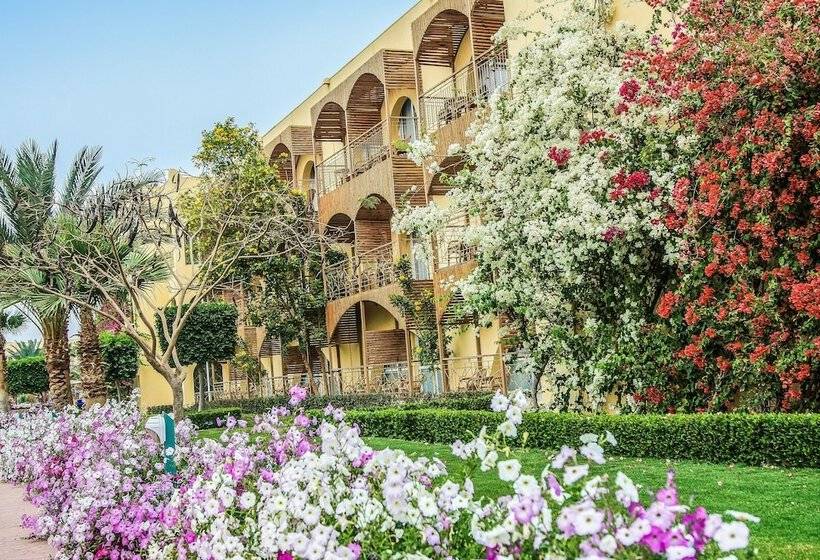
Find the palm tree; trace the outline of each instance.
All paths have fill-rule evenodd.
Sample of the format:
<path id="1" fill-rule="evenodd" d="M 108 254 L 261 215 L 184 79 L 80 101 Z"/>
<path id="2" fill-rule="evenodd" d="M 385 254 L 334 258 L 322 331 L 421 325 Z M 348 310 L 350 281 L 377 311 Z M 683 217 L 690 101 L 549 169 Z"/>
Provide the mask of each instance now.
<path id="1" fill-rule="evenodd" d="M 57 151 L 56 141 L 44 152 L 32 141 L 19 146 L 14 161 L 0 148 L 0 249 L 11 245 L 35 257 L 42 251 L 48 251 L 51 240 L 48 231 L 58 217 L 67 210 L 79 208 L 83 206 L 101 171 L 101 148 L 83 148 L 74 159 L 62 189 L 57 189 L 55 167 Z M 72 403 L 70 384 L 68 326 L 70 307 L 63 299 L 37 289 L 37 285 L 52 288 L 68 289 L 68 283 L 61 270 L 45 266 L 32 265 L 24 274 L 26 278 L 5 277 L 5 281 L 11 285 L 0 286 L 6 292 L 5 298 L 14 297 L 30 306 L 42 327 L 47 370 L 49 374 L 50 396 L 53 405 L 58 409 Z"/>
<path id="2" fill-rule="evenodd" d="M 6 340 L 5 335 L 12 333 L 22 327 L 25 322 L 25 317 L 18 312 L 8 312 L 5 310 L 0 310 L 0 412 L 6 412 L 8 409 L 8 396 L 6 386 L 6 350 L 5 352 Z"/>
<path id="3" fill-rule="evenodd" d="M 16 343 L 11 347 L 8 356 L 8 358 L 13 360 L 16 359 L 28 358 L 42 356 L 42 343 L 38 340 L 24 340 Z"/>

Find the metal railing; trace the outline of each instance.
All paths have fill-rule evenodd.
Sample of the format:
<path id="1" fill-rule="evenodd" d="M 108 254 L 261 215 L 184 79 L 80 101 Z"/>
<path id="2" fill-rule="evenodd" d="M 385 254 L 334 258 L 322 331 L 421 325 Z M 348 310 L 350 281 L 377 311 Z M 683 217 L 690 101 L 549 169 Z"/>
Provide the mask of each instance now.
<path id="1" fill-rule="evenodd" d="M 350 170 L 347 147 L 343 148 L 326 158 L 316 166 L 316 170 L 320 193 L 320 195 L 331 192 L 346 182 L 350 180 Z"/>
<path id="2" fill-rule="evenodd" d="M 475 69 L 471 61 L 467 66 L 428 90 L 420 96 L 421 123 L 423 132 L 431 133 L 437 130 L 473 109 L 475 105 L 476 91 Z"/>
<path id="3" fill-rule="evenodd" d="M 343 368 L 337 368 L 331 371 L 331 377 L 338 378 L 340 391 L 345 394 L 359 394 L 378 393 L 398 395 L 409 395 L 415 388 L 410 387 L 410 368 L 406 361 L 381 364 Z M 414 378 L 414 385 L 417 385 L 417 379 Z"/>
<path id="4" fill-rule="evenodd" d="M 392 117 L 381 122 L 348 143 L 345 147 L 331 155 L 316 167 L 320 195 L 328 194 L 390 156 L 392 151 L 391 140 L 401 140 L 405 142 L 411 142 L 416 140 L 418 136 L 417 118 L 413 117 Z"/>
<path id="5" fill-rule="evenodd" d="M 355 176 L 365 171 L 389 155 L 389 133 L 388 126 L 389 120 L 385 120 L 376 125 L 349 143 L 351 176 Z"/>
<path id="6" fill-rule="evenodd" d="M 510 80 L 508 48 L 506 42 L 490 49 L 476 58 L 477 88 L 477 96 L 480 101 L 486 101 L 495 93 L 506 88 Z"/>
<path id="7" fill-rule="evenodd" d="M 396 276 L 393 255 L 392 242 L 390 242 L 325 268 L 326 295 L 331 300 L 340 299 L 358 293 L 389 285 L 396 281 Z"/>
<path id="8" fill-rule="evenodd" d="M 506 44 L 502 44 L 488 50 L 456 73 L 429 89 L 420 96 L 420 104 L 423 132 L 428 133 L 434 132 L 472 110 L 480 103 L 487 100 L 492 94 L 508 85 L 510 79 L 508 49 Z"/>
<path id="9" fill-rule="evenodd" d="M 450 389 L 458 391 L 493 391 L 502 388 L 503 357 L 499 354 L 446 358 L 444 364 L 446 375 Z"/>
<path id="10" fill-rule="evenodd" d="M 464 242 L 464 238 L 465 232 L 469 226 L 469 221 L 467 215 L 462 215 L 453 219 L 436 233 L 436 256 L 437 268 L 441 269 L 461 264 L 469 261 L 475 257 L 475 247 L 469 246 Z"/>

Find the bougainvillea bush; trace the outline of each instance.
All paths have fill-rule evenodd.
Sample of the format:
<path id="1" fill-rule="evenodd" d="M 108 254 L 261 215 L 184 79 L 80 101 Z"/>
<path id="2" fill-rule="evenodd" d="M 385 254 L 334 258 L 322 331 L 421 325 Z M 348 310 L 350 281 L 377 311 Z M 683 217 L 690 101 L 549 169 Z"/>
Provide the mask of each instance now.
<path id="1" fill-rule="evenodd" d="M 572 10 L 551 23 L 514 58 L 509 89 L 493 97 L 472 128 L 473 144 L 464 151 L 468 170 L 452 178 L 451 205 L 474 216 L 464 241 L 476 248 L 477 269 L 460 285 L 468 311 L 487 316 L 505 316 L 510 340 L 528 352 L 527 366 L 536 370 L 558 410 L 599 409 L 608 396 L 617 396 L 620 409 L 669 412 L 721 411 L 816 410 L 820 404 L 820 220 L 820 2 L 805 0 L 653 0 L 655 23 L 647 33 L 605 19 L 602 2 L 573 2 Z M 415 232 L 414 223 L 431 225 L 414 214 L 396 221 L 405 231 Z M 419 142 L 416 160 L 430 155 L 430 142 Z M 500 37 L 515 36 L 513 24 Z"/>
<path id="2" fill-rule="evenodd" d="M 156 444 L 150 445 L 141 430 L 135 402 L 97 406 L 87 411 L 68 410 L 57 415 L 44 410 L 22 418 L 6 417 L 0 421 L 0 464 L 4 480 L 25 483 L 30 499 L 41 508 L 41 515 L 25 520 L 40 536 L 49 536 L 59 559 L 274 559 L 278 560 L 363 559 L 512 559 L 535 558 L 595 559 L 614 558 L 647 559 L 746 558 L 752 515 L 735 512 L 716 514 L 680 502 L 671 472 L 666 485 L 654 493 L 638 487 L 622 472 L 613 477 L 596 473 L 595 465 L 605 463 L 604 448 L 618 444 L 612 435 L 585 434 L 577 447 L 564 447 L 545 462 L 546 468 L 536 476 L 525 474 L 508 441 L 517 436 L 527 400 L 521 393 L 494 396 L 492 407 L 507 418 L 492 432 L 482 429 L 471 442 L 455 442 L 452 452 L 463 461 L 465 475 L 453 477 L 438 459 L 413 458 L 394 450 L 374 451 L 363 442 L 356 427 L 345 422 L 343 411 L 328 405 L 322 418 L 311 418 L 298 408 L 307 391 L 294 387 L 290 408 L 276 408 L 258 417 L 249 431 L 243 421 L 228 417 L 220 440 L 192 439 L 192 426 L 181 424 L 176 455 L 178 474 L 165 474 Z M 493 472 L 510 487 L 507 496 L 492 500 L 475 495 L 469 475 L 477 470 Z"/>
<path id="3" fill-rule="evenodd" d="M 468 310 L 489 318 L 504 313 L 516 340 L 531 359 L 510 365 L 536 368 L 560 409 L 598 408 L 609 393 L 631 394 L 633 387 L 631 378 L 622 373 L 642 343 L 647 323 L 654 321 L 654 307 L 677 263 L 679 238 L 665 220 L 672 207 L 676 177 L 684 171 L 677 155 L 688 140 L 668 124 L 674 106 L 632 104 L 640 95 L 640 86 L 624 63 L 628 53 L 642 49 L 649 35 L 624 23 L 610 23 L 597 2 L 563 3 L 559 19 L 550 14 L 551 5 L 543 5 L 542 16 L 550 23 L 513 58 L 510 88 L 493 98 L 471 131 L 474 137 L 465 154 L 469 169 L 453 178 L 452 205 L 474 216 L 464 240 L 477 248 L 477 268 L 460 286 Z M 502 32 L 502 38 L 518 37 L 515 25 Z M 410 231 L 408 215 L 395 222 Z"/>
<path id="4" fill-rule="evenodd" d="M 646 407 L 658 409 L 716 410 L 817 409 L 820 392 L 820 262 L 820 56 L 820 2 L 798 0 L 701 0 L 665 6 L 677 14 L 669 45 L 661 41 L 632 57 L 636 73 L 646 77 L 635 105 L 676 106 L 670 120 L 685 137 L 691 138 L 696 155 L 675 185 L 673 211 L 665 218 L 684 240 L 676 279 L 663 295 L 656 310 L 661 323 L 651 337 L 667 346 L 655 354 L 668 358 L 646 381 L 647 388 L 636 396 Z"/>

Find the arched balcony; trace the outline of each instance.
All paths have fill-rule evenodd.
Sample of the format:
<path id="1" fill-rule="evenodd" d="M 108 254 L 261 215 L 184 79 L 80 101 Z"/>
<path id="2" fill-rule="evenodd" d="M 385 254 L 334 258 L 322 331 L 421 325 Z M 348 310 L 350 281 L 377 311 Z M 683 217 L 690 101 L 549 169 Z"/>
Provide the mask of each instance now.
<path id="1" fill-rule="evenodd" d="M 406 178 L 408 170 L 397 159 L 407 159 L 397 147 L 397 141 L 405 136 L 411 140 L 415 138 L 417 129 L 415 119 L 395 112 L 395 99 L 414 97 L 415 85 L 412 52 L 383 50 L 375 54 L 346 79 L 331 90 L 312 109 L 317 145 L 322 145 L 324 152 L 331 154 L 317 165 L 320 214 L 323 221 L 331 216 L 330 209 L 346 206 L 350 200 L 359 200 L 371 193 L 376 193 L 393 205 L 396 201 L 395 184 L 402 185 L 401 195 L 409 181 L 420 187 L 424 182 L 419 169 L 409 169 L 410 179 Z"/>
<path id="2" fill-rule="evenodd" d="M 371 290 L 385 287 L 395 283 L 395 277 L 392 235 L 390 221 L 393 214 L 392 208 L 388 202 L 378 195 L 373 194 L 364 199 L 353 220 L 342 214 L 337 214 L 327 223 L 326 230 L 347 257 L 339 262 L 326 265 L 324 270 L 326 293 L 329 300 L 338 300 Z"/>
<path id="3" fill-rule="evenodd" d="M 507 50 L 505 45 L 495 45 L 492 39 L 504 23 L 504 0 L 440 0 L 413 23 L 415 63 L 420 94 L 421 127 L 423 132 L 437 132 L 452 123 L 465 120 L 477 105 L 508 83 Z M 462 140 L 467 123 L 462 122 L 458 134 L 446 138 L 448 145 Z"/>
<path id="4" fill-rule="evenodd" d="M 269 160 L 270 165 L 276 167 L 279 177 L 283 182 L 288 183 L 293 182 L 294 172 L 294 161 L 290 150 L 284 143 L 279 143 L 274 147 Z"/>
<path id="5" fill-rule="evenodd" d="M 410 336 L 391 304 L 377 298 L 363 300 L 351 305 L 341 313 L 336 322 L 328 325 L 330 336 L 330 375 L 333 384 L 341 393 L 352 394 L 384 393 L 398 395 L 406 395 L 420 390 L 419 376 L 414 378 L 413 372 L 419 368 L 413 362 Z"/>

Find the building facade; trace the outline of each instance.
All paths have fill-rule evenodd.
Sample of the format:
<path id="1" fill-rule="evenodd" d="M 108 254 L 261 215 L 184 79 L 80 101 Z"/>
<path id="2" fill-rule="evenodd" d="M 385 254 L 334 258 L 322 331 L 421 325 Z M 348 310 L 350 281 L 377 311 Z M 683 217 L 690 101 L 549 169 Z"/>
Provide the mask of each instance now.
<path id="1" fill-rule="evenodd" d="M 482 325 L 457 313 L 460 297 L 452 284 L 474 269 L 473 254 L 461 239 L 468 217 L 455 218 L 426 248 L 392 231 L 391 220 L 401 206 L 446 205 L 448 185 L 443 176 L 457 172 L 463 164 L 457 156 L 448 155 L 450 145 L 469 143 L 467 131 L 481 105 L 510 82 L 510 60 L 524 44 L 520 42 L 498 43 L 493 38 L 504 23 L 534 13 L 538 0 L 421 0 L 265 134 L 262 147 L 283 180 L 303 190 L 312 200 L 321 227 L 333 241 L 334 252 L 345 256 L 324 266 L 327 338 L 315 350 L 314 373 L 326 380 L 325 390 L 336 393 L 384 392 L 406 394 L 529 388 L 531 380 L 510 378 L 505 363 L 512 359 L 499 336 L 501 320 Z M 435 364 L 422 364 L 415 358 L 419 328 L 390 301 L 403 291 L 394 265 L 404 257 L 411 264 L 413 293 L 433 293 L 439 357 Z M 269 376 L 262 393 L 278 392 L 305 379 L 303 361 L 291 345 L 267 339 L 261 329 L 242 325 L 239 329 L 248 350 L 258 358 Z M 433 139 L 438 173 L 418 167 L 407 155 L 407 144 L 423 136 Z M 249 382 L 231 374 L 225 366 L 214 378 L 213 395 L 250 395 Z M 647 7 L 628 0 L 614 1 L 614 18 L 648 26 L 650 13 Z M 225 296 L 241 305 L 241 289 Z M 147 372 L 140 375 L 140 385 L 154 385 Z M 531 16 L 525 24 L 537 28 L 544 23 Z M 558 15 L 567 8 L 558 2 L 551 9 Z"/>

